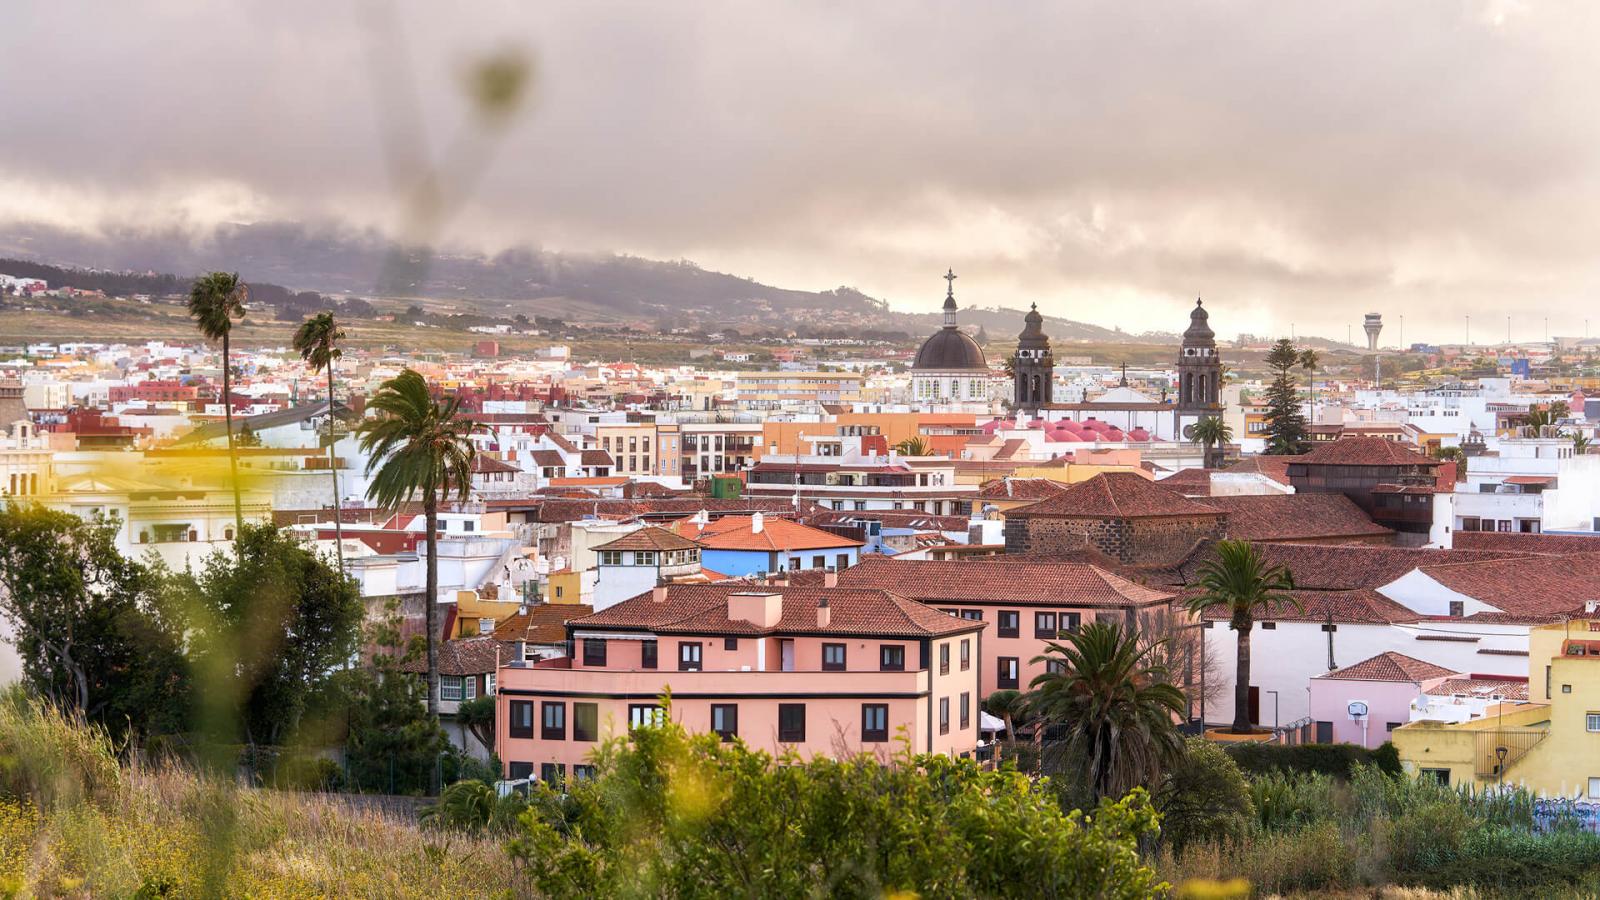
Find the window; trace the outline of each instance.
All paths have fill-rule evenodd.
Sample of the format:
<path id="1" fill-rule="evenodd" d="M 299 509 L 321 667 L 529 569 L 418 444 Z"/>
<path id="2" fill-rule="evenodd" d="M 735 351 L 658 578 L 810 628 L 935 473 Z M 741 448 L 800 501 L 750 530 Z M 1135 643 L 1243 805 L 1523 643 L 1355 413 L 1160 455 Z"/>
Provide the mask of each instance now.
<path id="1" fill-rule="evenodd" d="M 572 770 L 572 779 L 581 781 L 592 780 L 595 776 L 595 770 L 593 765 L 581 764 L 574 764 Z"/>
<path id="2" fill-rule="evenodd" d="M 1045 671 L 1049 674 L 1064 674 L 1066 671 L 1066 663 L 1062 660 L 1053 658 L 1045 660 Z"/>
<path id="3" fill-rule="evenodd" d="M 583 643 L 583 666 L 604 667 L 607 662 L 607 643 L 604 639 L 584 638 Z"/>
<path id="4" fill-rule="evenodd" d="M 964 692 L 960 694 L 959 703 L 959 722 L 960 728 L 964 730 L 970 727 L 971 718 L 970 714 L 971 700 L 971 696 L 969 692 Z"/>
<path id="5" fill-rule="evenodd" d="M 679 642 L 679 658 L 678 671 L 699 671 L 702 667 L 702 644 L 698 642 Z"/>
<path id="6" fill-rule="evenodd" d="M 1600 732 L 1600 713 L 1594 712 L 1590 712 L 1586 714 L 1586 730 L 1589 732 Z"/>
<path id="7" fill-rule="evenodd" d="M 1018 658 L 1014 657 L 999 657 L 997 661 L 998 667 L 998 687 L 1002 689 L 1014 689 L 1018 688 L 1019 671 Z"/>
<path id="8" fill-rule="evenodd" d="M 653 704 L 629 704 L 629 718 L 630 728 L 664 725 L 665 717 L 661 707 Z"/>
<path id="9" fill-rule="evenodd" d="M 1075 612 L 1063 612 L 1058 615 L 1058 627 L 1060 631 L 1069 632 L 1078 632 L 1082 616 Z M 1116 613 L 1098 613 L 1095 621 L 1109 621 L 1115 623 L 1120 615 Z"/>
<path id="10" fill-rule="evenodd" d="M 1035 612 L 1035 637 L 1054 640 L 1060 636 L 1057 626 L 1057 615 L 1053 612 Z"/>
<path id="11" fill-rule="evenodd" d="M 1331 624 L 1325 622 L 1320 626 L 1320 630 L 1324 632 L 1335 632 L 1339 629 L 1337 623 Z"/>
<path id="12" fill-rule="evenodd" d="M 655 551 L 636 551 L 634 555 L 635 557 L 635 565 L 644 566 L 655 566 L 657 563 L 657 555 Z"/>
<path id="13" fill-rule="evenodd" d="M 1458 618 L 1464 616 L 1464 601 L 1449 601 L 1449 616 Z"/>
<path id="14" fill-rule="evenodd" d="M 509 704 L 510 721 L 509 726 L 509 736 L 513 738 L 533 738 L 533 701 L 512 700 Z"/>
<path id="15" fill-rule="evenodd" d="M 806 708 L 804 704 L 790 703 L 782 703 L 778 705 L 779 733 L 779 741 L 786 743 L 804 742 L 805 738 L 805 714 Z"/>
<path id="16" fill-rule="evenodd" d="M 598 740 L 598 705 L 593 703 L 574 702 L 572 712 L 572 737 L 573 741 L 592 742 Z"/>
<path id="17" fill-rule="evenodd" d="M 959 657 L 961 670 L 966 671 L 970 669 L 971 661 L 971 643 L 970 639 L 962 639 L 960 643 L 960 648 Z"/>
<path id="18" fill-rule="evenodd" d="M 557 599 L 564 597 L 564 586 L 558 585 L 554 589 L 554 594 Z"/>
<path id="19" fill-rule="evenodd" d="M 493 632 L 495 625 L 495 620 L 491 617 L 480 617 L 478 620 L 478 634 L 483 635 L 489 634 Z"/>
<path id="20" fill-rule="evenodd" d="M 1420 771 L 1420 776 L 1425 779 L 1431 779 L 1441 785 L 1448 786 L 1450 783 L 1450 770 L 1447 768 L 1422 768 Z"/>
<path id="21" fill-rule="evenodd" d="M 458 676 L 447 676 L 440 676 L 440 699 L 446 701 L 459 701 L 463 699 L 462 677 Z"/>
<path id="22" fill-rule="evenodd" d="M 724 742 L 730 742 L 735 738 L 738 732 L 738 715 L 737 704 L 711 704 L 711 730 L 719 735 Z"/>
<path id="23" fill-rule="evenodd" d="M 962 610 L 959 615 L 963 619 L 973 621 L 983 621 L 983 614 L 982 610 Z"/>
<path id="24" fill-rule="evenodd" d="M 496 686 L 496 673 L 489 673 L 484 676 L 485 682 L 485 689 L 484 691 L 486 695 L 494 695 Z"/>
<path id="25" fill-rule="evenodd" d="M 540 780 L 551 786 L 559 786 L 564 779 L 565 771 L 565 765 L 557 763 L 544 763 L 541 767 L 541 773 Z"/>
<path id="26" fill-rule="evenodd" d="M 478 695 L 478 676 L 462 676 L 463 700 L 474 700 Z"/>
<path id="27" fill-rule="evenodd" d="M 888 740 L 888 704 L 863 704 L 862 709 L 862 742 L 884 742 Z"/>
<path id="28" fill-rule="evenodd" d="M 622 563 L 622 551 L 607 551 L 603 550 L 599 552 L 599 565 L 604 566 L 620 566 Z"/>
<path id="29" fill-rule="evenodd" d="M 903 671 L 905 667 L 905 648 L 901 645 L 880 645 L 880 670 L 887 671 Z"/>
<path id="30" fill-rule="evenodd" d="M 658 646 L 656 640 L 649 640 L 641 642 L 641 668 L 654 669 L 658 668 Z"/>
<path id="31" fill-rule="evenodd" d="M 1315 724 L 1315 743 L 1328 744 L 1333 742 L 1333 723 L 1330 721 L 1317 721 Z"/>
<path id="32" fill-rule="evenodd" d="M 532 762 L 526 762 L 513 761 L 508 764 L 507 777 L 511 780 L 531 779 L 534 770 Z"/>
<path id="33" fill-rule="evenodd" d="M 728 651 L 738 650 L 738 638 L 729 637 L 724 639 L 724 649 Z"/>
<path id="34" fill-rule="evenodd" d="M 939 674 L 944 675 L 948 674 L 950 670 L 950 647 L 948 642 L 944 642 L 939 645 Z"/>
<path id="35" fill-rule="evenodd" d="M 950 702 L 948 697 L 939 698 L 939 734 L 947 734 L 950 729 Z"/>
<path id="36" fill-rule="evenodd" d="M 1268 621 L 1260 623 L 1262 630 L 1276 630 L 1277 622 Z"/>
<path id="37" fill-rule="evenodd" d="M 835 569 L 842 570 L 846 568 L 850 565 L 850 558 L 848 553 L 836 554 L 835 561 Z M 857 501 L 856 509 L 860 510 L 865 508 L 861 501 Z"/>
<path id="38" fill-rule="evenodd" d="M 1600 777 L 1590 777 L 1587 781 L 1588 785 L 1587 790 L 1587 797 L 1590 799 L 1600 799 Z"/>
<path id="39" fill-rule="evenodd" d="M 1386 732 L 1393 732 L 1396 728 L 1400 727 L 1404 723 L 1398 722 L 1386 722 Z"/>
<path id="40" fill-rule="evenodd" d="M 998 628 L 997 632 L 999 637 L 1006 638 L 1014 638 L 1019 636 L 1019 612 L 1015 610 L 1000 610 L 999 615 Z"/>
<path id="41" fill-rule="evenodd" d="M 841 643 L 824 643 L 822 647 L 822 671 L 845 671 L 847 655 L 846 645 Z"/>
<path id="42" fill-rule="evenodd" d="M 827 566 L 825 555 L 814 555 L 812 558 L 812 569 L 825 569 Z"/>
<path id="43" fill-rule="evenodd" d="M 542 705 L 542 720 L 541 739 L 546 740 L 565 740 L 566 732 L 566 702 L 552 701 L 545 701 Z"/>

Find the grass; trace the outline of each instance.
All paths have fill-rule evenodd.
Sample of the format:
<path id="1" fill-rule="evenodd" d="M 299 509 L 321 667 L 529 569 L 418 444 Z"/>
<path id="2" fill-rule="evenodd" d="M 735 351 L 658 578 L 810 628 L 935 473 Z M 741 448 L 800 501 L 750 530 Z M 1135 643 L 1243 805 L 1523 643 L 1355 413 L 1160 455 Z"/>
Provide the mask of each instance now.
<path id="1" fill-rule="evenodd" d="M 19 691 L 0 698 L 0 896 L 171 897 L 504 897 L 521 883 L 501 841 L 426 828 L 396 815 L 354 809 L 339 796 L 246 789 L 175 764 L 122 764 L 104 733 L 27 702 Z"/>

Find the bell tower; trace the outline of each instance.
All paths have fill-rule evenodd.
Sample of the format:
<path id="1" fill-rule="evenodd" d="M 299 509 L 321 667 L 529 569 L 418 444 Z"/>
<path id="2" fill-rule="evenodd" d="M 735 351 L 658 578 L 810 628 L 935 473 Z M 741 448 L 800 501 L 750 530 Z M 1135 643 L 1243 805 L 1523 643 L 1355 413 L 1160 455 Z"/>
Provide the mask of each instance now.
<path id="1" fill-rule="evenodd" d="M 1221 388 L 1222 365 L 1216 349 L 1215 335 L 1208 323 L 1208 314 L 1199 298 L 1191 313 L 1191 323 L 1184 333 L 1177 366 L 1178 376 L 1178 394 L 1175 412 L 1176 422 L 1175 432 L 1183 439 L 1189 439 L 1190 426 L 1201 418 L 1222 415 Z"/>
<path id="2" fill-rule="evenodd" d="M 1025 318 L 1025 327 L 1020 334 L 1016 353 L 1013 359 L 1014 392 L 1013 405 L 1015 409 L 1037 415 L 1041 407 L 1053 401 L 1053 356 L 1049 339 L 1042 331 L 1042 317 L 1034 304 Z"/>

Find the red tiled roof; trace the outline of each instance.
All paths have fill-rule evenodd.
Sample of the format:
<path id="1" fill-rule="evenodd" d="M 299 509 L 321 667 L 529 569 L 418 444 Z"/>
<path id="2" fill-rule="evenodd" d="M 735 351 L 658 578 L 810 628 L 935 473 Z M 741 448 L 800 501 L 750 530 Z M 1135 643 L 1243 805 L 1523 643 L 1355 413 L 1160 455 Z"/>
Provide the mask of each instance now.
<path id="1" fill-rule="evenodd" d="M 586 449 L 580 453 L 580 465 L 587 467 L 610 467 L 614 465 L 611 455 L 602 450 Z"/>
<path id="2" fill-rule="evenodd" d="M 1357 544 L 1277 543 L 1262 542 L 1254 544 L 1268 565 L 1282 564 L 1289 568 L 1299 588 L 1313 590 L 1343 590 L 1384 585 L 1421 566 L 1436 564 L 1519 558 L 1526 554 L 1500 551 L 1445 550 Z M 1204 562 L 1215 555 L 1214 549 L 1208 545 L 1199 548 L 1178 565 L 1162 573 L 1165 584 L 1187 584 L 1195 578 Z"/>
<path id="3" fill-rule="evenodd" d="M 1496 532 L 1478 532 L 1456 531 L 1453 536 L 1453 545 L 1459 550 L 1473 550 L 1516 551 L 1522 553 L 1558 555 L 1600 552 L 1600 534 L 1571 534 Z"/>
<path id="4" fill-rule="evenodd" d="M 1021 478 L 1005 477 L 986 482 L 976 496 L 980 500 L 1041 500 L 1060 494 L 1068 488 L 1066 484 L 1045 478 Z"/>
<path id="5" fill-rule="evenodd" d="M 1362 661 L 1316 677 L 1325 679 L 1391 682 L 1418 682 L 1458 674 L 1452 670 L 1393 651 L 1387 651 Z"/>
<path id="6" fill-rule="evenodd" d="M 1187 498 L 1137 474 L 1126 472 L 1112 472 L 1100 474 L 1074 485 L 1053 497 L 1007 512 L 1008 517 L 1038 516 L 1042 517 L 1111 519 L 1124 518 L 1188 516 L 1215 516 L 1221 514 L 1219 509 Z"/>
<path id="7" fill-rule="evenodd" d="M 1425 691 L 1429 696 L 1451 696 L 1457 694 L 1464 694 L 1485 699 L 1496 696 L 1509 700 L 1528 700 L 1528 684 L 1525 680 L 1521 681 L 1475 675 L 1469 677 L 1449 679 Z"/>
<path id="8" fill-rule="evenodd" d="M 1300 604 L 1299 610 L 1291 605 L 1282 605 L 1268 614 L 1257 614 L 1255 621 L 1300 622 L 1326 622 L 1330 615 L 1335 623 L 1348 624 L 1371 624 L 1375 625 L 1417 622 L 1422 618 L 1417 613 L 1371 589 L 1362 588 L 1353 590 L 1297 590 L 1289 592 Z M 1211 621 L 1228 621 L 1229 613 L 1221 607 L 1211 607 L 1201 617 Z"/>
<path id="9" fill-rule="evenodd" d="M 981 629 L 985 623 L 955 618 L 888 591 L 864 589 L 812 587 L 752 587 L 738 582 L 668 585 L 666 599 L 656 602 L 651 591 L 570 623 L 576 628 L 632 628 L 664 633 L 719 634 L 846 634 L 905 637 L 939 636 Z M 777 625 L 768 629 L 743 619 L 728 618 L 728 598 L 731 593 L 781 593 L 782 611 Z M 818 627 L 817 607 L 822 599 L 829 601 L 830 621 L 826 627 Z"/>
<path id="10" fill-rule="evenodd" d="M 1513 475 L 1504 479 L 1504 483 L 1523 485 L 1547 485 L 1556 483 L 1557 479 L 1555 476 L 1527 475 Z"/>
<path id="11" fill-rule="evenodd" d="M 510 660 L 514 654 L 510 645 L 491 636 L 441 641 L 438 645 L 438 660 L 440 674 L 453 676 L 474 675 L 495 672 L 498 660 Z M 401 670 L 414 673 L 427 672 L 426 661 L 420 657 L 401 663 Z"/>
<path id="12" fill-rule="evenodd" d="M 561 453 L 555 450 L 535 450 L 530 453 L 531 461 L 538 467 L 564 467 L 566 463 Z"/>
<path id="13" fill-rule="evenodd" d="M 553 644 L 562 642 L 566 639 L 565 625 L 567 621 L 593 614 L 593 606 L 577 604 L 543 603 L 526 607 L 526 613 L 519 612 L 500 622 L 496 627 L 492 636 L 498 640 L 511 641 L 519 640 L 537 644 Z"/>
<path id="14" fill-rule="evenodd" d="M 1220 471 L 1231 473 L 1258 473 L 1282 484 L 1290 484 L 1287 472 L 1288 464 L 1301 458 L 1297 456 L 1268 456 L 1262 455 L 1242 459 Z"/>
<path id="15" fill-rule="evenodd" d="M 1202 497 L 1211 495 L 1210 471 L 1202 468 L 1191 467 L 1185 468 L 1157 481 L 1158 485 L 1191 497 Z"/>
<path id="16" fill-rule="evenodd" d="M 1585 601 L 1600 598 L 1600 553 L 1564 556 L 1534 556 L 1511 559 L 1423 566 L 1421 572 L 1448 590 L 1479 600 L 1506 614 L 1524 617 L 1526 622 L 1540 621 L 1579 609 Z"/>
<path id="17" fill-rule="evenodd" d="M 472 472 L 476 474 L 499 473 L 513 473 L 522 471 L 517 467 L 496 458 L 490 457 L 480 453 L 473 456 L 472 463 Z"/>
<path id="18" fill-rule="evenodd" d="M 656 526 L 646 526 L 593 548 L 599 550 L 670 551 L 692 549 L 699 546 L 695 541 L 662 527 Z"/>
<path id="19" fill-rule="evenodd" d="M 1206 502 L 1227 512 L 1226 531 L 1229 538 L 1234 540 L 1269 541 L 1371 537 L 1393 534 L 1391 530 L 1375 523 L 1347 496 L 1336 493 L 1287 494 L 1223 496 L 1211 496 Z"/>
<path id="20" fill-rule="evenodd" d="M 893 528 L 930 529 L 965 532 L 970 524 L 966 516 L 943 516 L 912 510 L 838 511 L 820 510 L 803 518 L 806 523 L 818 526 L 827 525 L 855 525 L 867 521 L 879 521 L 884 527 Z"/>
<path id="21" fill-rule="evenodd" d="M 785 519 L 764 516 L 761 532 L 754 531 L 754 516 L 727 516 L 710 522 L 702 528 L 687 520 L 676 521 L 672 526 L 677 533 L 691 537 L 706 549 L 742 551 L 786 551 L 863 546 L 863 542 Z"/>
<path id="22" fill-rule="evenodd" d="M 1410 466 L 1421 465 L 1435 467 L 1440 463 L 1399 442 L 1379 437 L 1345 437 L 1316 447 L 1308 453 L 1295 459 L 1295 463 L 1317 465 L 1379 466 Z"/>
<path id="23" fill-rule="evenodd" d="M 842 586 L 882 588 L 927 603 L 968 601 L 973 602 L 1008 602 L 1023 605 L 1043 605 L 1119 608 L 1165 603 L 1173 594 L 1140 585 L 1093 565 L 1076 562 L 1043 562 L 1009 559 L 1003 556 L 956 560 L 899 560 L 869 555 L 859 564 L 841 571 L 839 581 Z"/>

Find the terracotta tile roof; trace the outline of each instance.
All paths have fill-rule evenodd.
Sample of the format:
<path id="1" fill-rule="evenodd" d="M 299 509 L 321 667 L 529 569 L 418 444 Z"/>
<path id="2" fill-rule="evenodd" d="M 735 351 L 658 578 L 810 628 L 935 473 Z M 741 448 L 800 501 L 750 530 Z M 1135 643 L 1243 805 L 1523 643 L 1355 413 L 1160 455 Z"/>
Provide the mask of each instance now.
<path id="1" fill-rule="evenodd" d="M 1477 562 L 1463 562 L 1424 566 L 1421 572 L 1445 588 L 1488 604 L 1500 612 L 1536 621 L 1574 611 L 1587 600 L 1600 599 L 1600 553 L 1563 556 L 1536 556 Z"/>
<path id="2" fill-rule="evenodd" d="M 1600 552 L 1600 534 L 1563 534 L 1541 533 L 1528 534 L 1512 532 L 1476 532 L 1456 531 L 1453 536 L 1453 544 L 1457 549 L 1466 550 L 1516 551 L 1522 553 L 1554 555 Z"/>
<path id="3" fill-rule="evenodd" d="M 1045 478 L 1021 478 L 1005 477 L 986 482 L 975 497 L 980 500 L 1042 500 L 1064 492 L 1068 486 L 1064 483 Z"/>
<path id="4" fill-rule="evenodd" d="M 1294 460 L 1297 464 L 1364 466 L 1409 466 L 1420 465 L 1436 467 L 1440 462 L 1429 458 L 1400 442 L 1378 437 L 1345 437 L 1319 446 Z"/>
<path id="5" fill-rule="evenodd" d="M 803 521 L 816 526 L 831 525 L 856 525 L 868 521 L 877 521 L 887 528 L 902 528 L 966 532 L 970 520 L 964 516 L 941 516 L 917 511 L 899 510 L 843 511 L 819 510 L 815 513 L 804 517 Z"/>
<path id="6" fill-rule="evenodd" d="M 1017 457 L 1020 451 L 1028 446 L 1028 442 L 1023 439 L 1006 439 L 993 458 L 1001 460 L 1010 460 Z"/>
<path id="7" fill-rule="evenodd" d="M 490 457 L 480 453 L 473 456 L 472 463 L 472 472 L 476 474 L 499 473 L 514 473 L 522 471 L 518 467 L 496 458 Z"/>
<path id="8" fill-rule="evenodd" d="M 1496 696 L 1509 700 L 1528 700 L 1528 683 L 1524 681 L 1510 680 L 1474 675 L 1469 677 L 1449 679 L 1425 691 L 1426 695 L 1447 697 L 1460 694 L 1487 699 Z"/>
<path id="9" fill-rule="evenodd" d="M 747 515 L 760 510 L 770 519 L 775 515 L 793 515 L 796 511 L 790 498 L 765 498 L 715 499 L 707 497 L 663 497 L 639 499 L 608 499 L 586 500 L 561 498 L 518 501 L 495 505 L 533 509 L 537 522 L 552 523 L 576 521 L 587 517 L 625 520 L 642 517 L 651 518 L 675 518 L 692 515 L 703 509 L 713 516 L 738 513 Z M 802 501 L 800 513 L 809 512 L 815 505 Z"/>
<path id="10" fill-rule="evenodd" d="M 1283 564 L 1289 568 L 1299 588 L 1314 590 L 1343 590 L 1384 585 L 1421 566 L 1435 564 L 1518 558 L 1525 554 L 1500 551 L 1443 550 L 1373 545 L 1306 544 L 1261 542 L 1254 544 L 1269 565 Z M 1199 548 L 1177 565 L 1159 573 L 1163 584 L 1176 585 L 1187 584 L 1195 578 L 1204 562 L 1216 555 L 1210 544 Z"/>
<path id="11" fill-rule="evenodd" d="M 1008 517 L 1096 518 L 1101 519 L 1188 516 L 1215 516 L 1221 513 L 1217 508 L 1189 499 L 1142 476 L 1127 472 L 1113 472 L 1100 474 L 1074 485 L 1053 497 L 1007 512 Z"/>
<path id="12" fill-rule="evenodd" d="M 1288 464 L 1301 458 L 1297 456 L 1262 456 L 1243 458 L 1220 471 L 1232 473 L 1257 473 L 1285 485 L 1291 484 L 1287 473 Z"/>
<path id="13" fill-rule="evenodd" d="M 547 429 L 541 433 L 542 437 L 548 440 L 559 448 L 569 453 L 577 451 L 578 447 L 571 441 L 562 435 L 552 430 Z"/>
<path id="14" fill-rule="evenodd" d="M 646 526 L 603 544 L 595 546 L 595 550 L 669 551 L 693 549 L 699 546 L 695 541 L 662 527 L 656 526 Z"/>
<path id="15" fill-rule="evenodd" d="M 762 531 L 754 532 L 754 516 L 729 516 L 710 521 L 704 528 L 688 520 L 680 520 L 671 526 L 680 534 L 692 538 L 705 548 L 712 550 L 754 551 L 782 551 L 860 547 L 864 542 L 785 519 L 763 516 Z"/>
<path id="16" fill-rule="evenodd" d="M 1513 475 L 1504 479 L 1504 483 L 1522 485 L 1551 485 L 1557 482 L 1556 476 L 1542 475 Z"/>
<path id="17" fill-rule="evenodd" d="M 1375 537 L 1393 534 L 1390 529 L 1375 523 L 1347 496 L 1336 493 L 1306 493 L 1298 494 L 1211 496 L 1206 502 L 1227 512 L 1226 530 L 1228 538 L 1237 540 L 1270 541 Z"/>
<path id="18" fill-rule="evenodd" d="M 1185 468 L 1157 481 L 1158 485 L 1178 492 L 1189 497 L 1203 497 L 1211 495 L 1210 471 L 1202 468 L 1190 467 Z"/>
<path id="19" fill-rule="evenodd" d="M 1256 615 L 1257 624 L 1264 621 L 1289 622 L 1326 622 L 1331 613 L 1333 622 L 1343 624 L 1370 624 L 1375 625 L 1418 622 L 1421 618 L 1417 613 L 1371 589 L 1363 588 L 1352 590 L 1297 590 L 1289 592 L 1300 604 L 1300 610 L 1286 604 L 1268 614 Z M 1224 622 L 1230 617 L 1226 611 L 1217 606 L 1207 610 L 1201 617 L 1206 620 Z M 1192 591 L 1184 594 L 1180 601 L 1197 593 Z"/>
<path id="20" fill-rule="evenodd" d="M 1363 661 L 1316 677 L 1321 679 L 1390 682 L 1418 682 L 1458 674 L 1452 670 L 1393 651 L 1386 651 Z"/>
<path id="21" fill-rule="evenodd" d="M 861 563 L 839 573 L 840 586 L 882 588 L 927 603 L 961 601 L 1114 608 L 1137 607 L 1166 602 L 1173 594 L 1142 586 L 1096 566 L 1078 562 L 1043 562 L 1011 559 L 1001 556 L 958 560 L 898 560 L 877 556 L 864 557 Z"/>
<path id="22" fill-rule="evenodd" d="M 708 584 L 669 584 L 665 601 L 657 602 L 648 592 L 571 623 L 574 628 L 626 628 L 656 632 L 718 635 L 781 634 L 848 634 L 903 637 L 937 636 L 980 630 L 985 623 L 955 618 L 885 590 L 801 586 L 760 587 L 733 581 Z M 768 629 L 746 620 L 728 618 L 728 598 L 731 593 L 781 593 L 782 611 L 777 625 Z M 817 624 L 819 601 L 828 599 L 830 620 L 824 628 Z"/>
<path id="23" fill-rule="evenodd" d="M 534 450 L 530 454 L 533 464 L 540 467 L 553 467 L 560 468 L 566 465 L 564 457 L 557 450 Z"/>
<path id="24" fill-rule="evenodd" d="M 609 467 L 614 466 L 614 462 L 610 454 L 605 451 L 596 449 L 587 449 L 580 452 L 580 465 L 587 467 Z"/>
<path id="25" fill-rule="evenodd" d="M 492 636 L 496 639 L 504 641 L 520 640 L 537 644 L 553 644 L 562 642 L 566 639 L 565 625 L 568 620 L 591 615 L 594 611 L 592 606 L 581 604 L 542 603 L 526 607 L 526 613 L 519 612 L 497 624 Z"/>
<path id="26" fill-rule="evenodd" d="M 438 645 L 439 674 L 453 676 L 476 675 L 494 672 L 499 659 L 511 659 L 515 653 L 508 643 L 490 636 L 441 641 Z M 426 661 L 420 657 L 402 664 L 401 669 L 406 672 L 421 673 L 426 672 Z"/>

